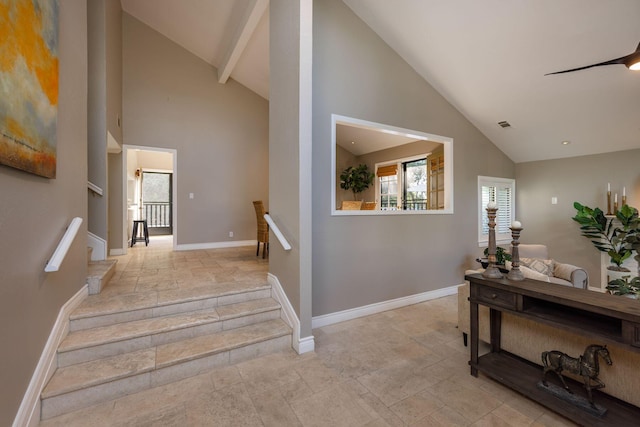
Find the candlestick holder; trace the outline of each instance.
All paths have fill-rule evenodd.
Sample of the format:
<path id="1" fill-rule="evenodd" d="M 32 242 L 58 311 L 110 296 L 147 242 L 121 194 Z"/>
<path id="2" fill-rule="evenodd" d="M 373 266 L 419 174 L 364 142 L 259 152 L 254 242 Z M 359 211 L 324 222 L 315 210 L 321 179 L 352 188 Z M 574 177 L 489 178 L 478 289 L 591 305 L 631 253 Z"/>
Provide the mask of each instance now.
<path id="1" fill-rule="evenodd" d="M 508 280 L 519 281 L 524 280 L 524 276 L 520 268 L 519 250 L 518 248 L 519 244 L 519 240 L 520 234 L 523 229 L 522 227 L 514 227 L 510 227 L 512 234 L 512 252 L 511 257 L 512 267 L 507 276 Z"/>
<path id="2" fill-rule="evenodd" d="M 607 191 L 607 211 L 606 215 L 612 215 L 611 208 L 611 191 Z"/>
<path id="3" fill-rule="evenodd" d="M 621 206 L 625 206 L 627 203 L 627 198 L 624 194 L 622 197 Z"/>
<path id="4" fill-rule="evenodd" d="M 616 215 L 618 211 L 618 202 L 616 201 L 614 201 L 614 208 L 613 215 Z"/>
<path id="5" fill-rule="evenodd" d="M 495 222 L 497 207 L 488 207 L 486 209 L 489 221 L 488 226 L 489 226 L 488 239 L 488 266 L 482 274 L 483 277 L 488 278 L 500 278 L 504 277 L 496 266 L 496 250 L 495 227 L 496 223 Z"/>

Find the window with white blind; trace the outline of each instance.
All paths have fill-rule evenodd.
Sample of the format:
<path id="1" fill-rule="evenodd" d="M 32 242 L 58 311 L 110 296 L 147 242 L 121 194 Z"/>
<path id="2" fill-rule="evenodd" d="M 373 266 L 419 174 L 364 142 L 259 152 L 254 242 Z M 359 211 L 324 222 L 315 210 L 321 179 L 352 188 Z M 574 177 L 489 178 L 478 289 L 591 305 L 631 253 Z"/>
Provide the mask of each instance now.
<path id="1" fill-rule="evenodd" d="M 496 226 L 495 228 L 497 244 L 507 244 L 511 242 L 511 232 L 509 228 L 515 217 L 515 180 L 511 179 L 480 176 L 478 178 L 478 238 L 479 246 L 486 246 L 488 242 L 488 219 L 486 209 L 487 204 L 492 200 L 497 204 L 498 210 L 496 214 Z"/>

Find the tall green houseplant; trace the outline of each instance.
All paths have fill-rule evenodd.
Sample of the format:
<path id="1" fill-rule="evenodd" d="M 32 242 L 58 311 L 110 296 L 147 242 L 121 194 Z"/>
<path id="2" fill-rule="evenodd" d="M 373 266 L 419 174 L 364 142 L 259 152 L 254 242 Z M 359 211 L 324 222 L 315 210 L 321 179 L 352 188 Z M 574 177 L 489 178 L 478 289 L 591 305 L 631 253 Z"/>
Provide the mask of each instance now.
<path id="1" fill-rule="evenodd" d="M 362 192 L 368 188 L 373 184 L 374 177 L 374 173 L 370 172 L 366 164 L 361 164 L 356 167 L 349 166 L 340 174 L 340 187 L 345 190 L 349 190 L 353 192 L 355 201 L 357 198 L 357 194 Z"/>
<path id="2" fill-rule="evenodd" d="M 609 256 L 611 261 L 617 267 L 608 269 L 622 271 L 629 271 L 621 266 L 624 261 L 632 255 L 632 248 L 629 242 L 630 237 L 637 234 L 640 223 L 640 219 L 638 215 L 638 210 L 627 205 L 625 205 L 617 212 L 615 217 L 607 217 L 600 208 L 596 208 L 592 209 L 577 202 L 573 202 L 577 213 L 572 219 L 580 224 L 581 234 L 585 237 L 589 238 L 594 245 L 599 251 L 606 252 Z M 613 220 L 617 219 L 619 225 Z"/>

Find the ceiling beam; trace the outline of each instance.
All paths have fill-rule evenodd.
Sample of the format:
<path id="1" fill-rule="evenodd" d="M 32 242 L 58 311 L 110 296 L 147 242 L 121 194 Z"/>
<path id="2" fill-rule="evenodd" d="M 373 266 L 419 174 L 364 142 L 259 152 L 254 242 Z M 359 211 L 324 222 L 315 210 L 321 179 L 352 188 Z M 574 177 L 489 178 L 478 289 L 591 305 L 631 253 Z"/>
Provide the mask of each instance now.
<path id="1" fill-rule="evenodd" d="M 246 47 L 260 20 L 264 14 L 269 4 L 269 0 L 253 0 L 253 4 L 248 8 L 243 20 L 239 26 L 229 48 L 226 56 L 218 69 L 218 82 L 225 84 Z"/>

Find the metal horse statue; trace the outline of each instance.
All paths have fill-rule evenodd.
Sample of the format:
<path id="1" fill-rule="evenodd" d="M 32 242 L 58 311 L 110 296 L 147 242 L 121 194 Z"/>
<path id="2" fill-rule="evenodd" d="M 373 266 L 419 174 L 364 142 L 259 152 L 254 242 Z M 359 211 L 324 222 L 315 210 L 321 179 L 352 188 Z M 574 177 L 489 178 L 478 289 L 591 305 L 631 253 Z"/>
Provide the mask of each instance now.
<path id="1" fill-rule="evenodd" d="M 588 394 L 589 403 L 594 406 L 592 395 L 592 389 L 598 390 L 606 386 L 598 377 L 599 371 L 599 364 L 598 355 L 609 365 L 613 364 L 608 349 L 604 346 L 592 344 L 586 347 L 584 354 L 576 358 L 571 357 L 557 350 L 543 352 L 541 356 L 543 365 L 542 383 L 547 386 L 546 377 L 547 371 L 554 371 L 560 379 L 564 387 L 569 393 L 573 393 L 567 385 L 561 373 L 565 370 L 571 373 L 581 376 Z M 596 385 L 591 385 L 593 380 Z"/>

